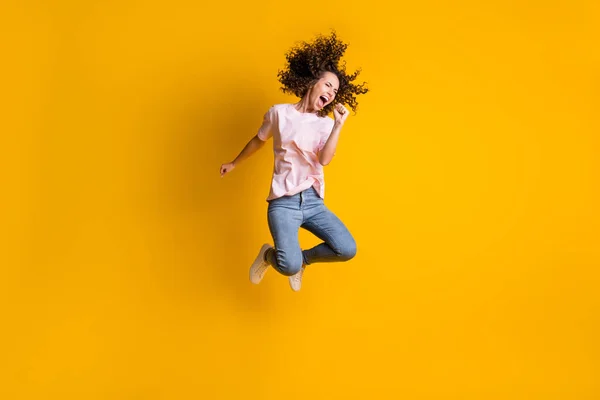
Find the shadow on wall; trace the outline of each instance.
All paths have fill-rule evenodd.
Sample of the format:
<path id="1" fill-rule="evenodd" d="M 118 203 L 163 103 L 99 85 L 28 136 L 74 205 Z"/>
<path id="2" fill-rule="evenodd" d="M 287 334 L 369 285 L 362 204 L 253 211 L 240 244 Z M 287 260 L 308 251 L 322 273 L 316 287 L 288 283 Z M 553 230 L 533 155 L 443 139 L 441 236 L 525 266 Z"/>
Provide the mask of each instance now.
<path id="1" fill-rule="evenodd" d="M 161 97 L 157 110 L 164 112 L 163 157 L 158 166 L 160 178 L 160 223 L 172 231 L 177 239 L 172 248 L 178 263 L 172 264 L 163 263 L 158 268 L 177 269 L 157 272 L 168 275 L 175 282 L 171 290 L 184 292 L 170 294 L 178 297 L 182 296 L 195 307 L 204 302 L 203 308 L 210 309 L 212 302 L 220 302 L 238 312 L 262 313 L 271 307 L 272 292 L 264 286 L 257 288 L 248 281 L 248 270 L 262 243 L 270 240 L 266 219 L 266 201 L 272 170 L 271 141 L 234 171 L 221 178 L 219 172 L 221 164 L 233 160 L 259 128 L 264 114 L 271 105 L 259 88 L 248 87 L 248 82 L 236 82 L 229 80 L 227 87 L 189 87 Z"/>

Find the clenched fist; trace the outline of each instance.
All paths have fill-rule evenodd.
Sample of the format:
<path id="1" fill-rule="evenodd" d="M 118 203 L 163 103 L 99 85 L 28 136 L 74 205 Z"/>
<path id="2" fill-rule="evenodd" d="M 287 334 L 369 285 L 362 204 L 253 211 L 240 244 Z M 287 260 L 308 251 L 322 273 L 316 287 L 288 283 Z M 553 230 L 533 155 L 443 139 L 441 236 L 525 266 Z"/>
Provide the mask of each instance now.
<path id="1" fill-rule="evenodd" d="M 340 103 L 337 103 L 334 109 L 335 123 L 338 124 L 343 124 L 347 118 L 349 114 L 349 112 L 346 108 L 345 106 Z"/>
<path id="2" fill-rule="evenodd" d="M 220 168 L 220 173 L 222 178 L 225 174 L 226 174 L 231 171 L 235 168 L 235 164 L 233 162 L 229 162 L 231 163 L 222 164 Z"/>

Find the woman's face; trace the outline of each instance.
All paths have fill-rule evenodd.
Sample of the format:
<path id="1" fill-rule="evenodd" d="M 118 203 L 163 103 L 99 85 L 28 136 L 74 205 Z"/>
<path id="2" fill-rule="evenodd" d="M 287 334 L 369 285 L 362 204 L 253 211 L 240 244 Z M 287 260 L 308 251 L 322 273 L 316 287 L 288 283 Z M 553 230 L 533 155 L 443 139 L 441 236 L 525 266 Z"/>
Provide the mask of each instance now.
<path id="1" fill-rule="evenodd" d="M 320 110 L 322 109 L 333 101 L 339 88 L 339 80 L 335 74 L 331 72 L 324 72 L 319 79 L 307 94 L 308 94 L 309 105 L 313 106 L 315 110 Z"/>

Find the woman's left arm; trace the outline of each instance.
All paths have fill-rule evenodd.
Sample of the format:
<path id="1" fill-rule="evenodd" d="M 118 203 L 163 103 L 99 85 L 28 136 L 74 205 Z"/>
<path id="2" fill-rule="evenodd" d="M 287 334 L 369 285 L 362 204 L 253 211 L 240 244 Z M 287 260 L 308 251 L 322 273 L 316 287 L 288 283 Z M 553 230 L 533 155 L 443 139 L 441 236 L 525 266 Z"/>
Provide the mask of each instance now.
<path id="1" fill-rule="evenodd" d="M 334 157 L 337 144 L 341 130 L 349 114 L 348 110 L 341 104 L 337 104 L 334 110 L 335 122 L 332 131 L 327 140 L 323 148 L 319 153 L 319 161 L 321 165 L 325 166 L 329 164 Z"/>

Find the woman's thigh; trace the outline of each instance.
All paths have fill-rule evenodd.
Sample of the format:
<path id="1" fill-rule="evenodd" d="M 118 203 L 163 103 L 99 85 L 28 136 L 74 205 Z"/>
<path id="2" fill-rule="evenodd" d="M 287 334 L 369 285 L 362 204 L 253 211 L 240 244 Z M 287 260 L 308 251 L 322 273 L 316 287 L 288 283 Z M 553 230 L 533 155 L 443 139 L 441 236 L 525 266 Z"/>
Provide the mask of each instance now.
<path id="1" fill-rule="evenodd" d="M 356 242 L 352 235 L 344 223 L 330 210 L 324 204 L 316 209 L 314 213 L 307 217 L 302 225 L 303 228 L 309 231 L 329 245 L 335 253 L 345 259 L 351 259 L 356 253 Z"/>

